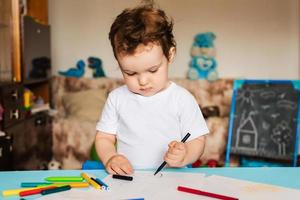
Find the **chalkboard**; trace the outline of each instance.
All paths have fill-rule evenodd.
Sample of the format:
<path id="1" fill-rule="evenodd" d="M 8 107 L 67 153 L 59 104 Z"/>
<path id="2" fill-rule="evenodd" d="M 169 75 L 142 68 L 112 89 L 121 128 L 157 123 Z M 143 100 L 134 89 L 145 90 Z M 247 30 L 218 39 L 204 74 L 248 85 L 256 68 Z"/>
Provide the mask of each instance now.
<path id="1" fill-rule="evenodd" d="M 230 153 L 247 156 L 254 156 L 264 158 L 287 160 L 292 160 L 295 152 L 297 136 L 297 127 L 299 91 L 295 89 L 292 83 L 272 82 L 266 83 L 262 82 L 247 84 L 246 82 L 243 86 L 236 90 L 235 103 L 231 119 L 232 126 L 230 136 Z"/>

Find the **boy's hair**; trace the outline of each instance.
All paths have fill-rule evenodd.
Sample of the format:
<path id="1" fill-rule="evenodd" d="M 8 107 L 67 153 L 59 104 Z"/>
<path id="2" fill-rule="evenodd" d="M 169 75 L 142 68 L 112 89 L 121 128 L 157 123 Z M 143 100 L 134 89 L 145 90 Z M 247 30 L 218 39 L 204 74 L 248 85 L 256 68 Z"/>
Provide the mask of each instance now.
<path id="1" fill-rule="evenodd" d="M 153 5 L 145 5 L 130 9 L 125 9 L 122 13 L 117 16 L 110 29 L 109 38 L 113 49 L 114 55 L 117 59 L 117 55 L 121 53 L 126 55 L 130 55 L 135 53 L 136 48 L 141 44 L 147 45 L 150 41 L 161 46 L 164 54 L 169 61 L 170 55 L 170 50 L 172 47 L 176 48 L 176 43 L 172 32 L 173 28 L 173 24 L 172 20 L 169 20 L 164 11 L 160 9 L 155 9 Z"/>

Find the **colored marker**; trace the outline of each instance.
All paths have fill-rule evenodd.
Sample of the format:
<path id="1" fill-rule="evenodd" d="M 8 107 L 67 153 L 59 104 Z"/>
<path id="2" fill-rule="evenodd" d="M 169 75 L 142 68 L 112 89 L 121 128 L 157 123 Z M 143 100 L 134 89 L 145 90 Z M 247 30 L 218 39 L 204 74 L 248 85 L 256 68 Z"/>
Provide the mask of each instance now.
<path id="1" fill-rule="evenodd" d="M 132 199 L 125 199 L 128 200 L 144 200 L 144 198 L 134 198 Z"/>
<path id="2" fill-rule="evenodd" d="M 46 185 L 50 185 L 53 183 L 49 182 L 23 182 L 22 184 L 21 182 L 21 187 L 34 187 Z"/>
<path id="3" fill-rule="evenodd" d="M 97 183 L 101 188 L 101 189 L 105 190 L 109 190 L 110 188 L 99 179 L 97 178 L 91 177 L 91 179 Z"/>
<path id="4" fill-rule="evenodd" d="M 224 200 L 238 200 L 238 198 L 231 197 L 223 195 L 213 193 L 200 190 L 196 189 L 189 188 L 187 187 L 179 186 L 178 185 L 177 190 L 180 191 L 193 194 L 205 196 L 214 198 Z"/>
<path id="5" fill-rule="evenodd" d="M 49 187 L 49 185 L 47 186 L 43 186 L 28 188 L 24 189 L 26 188 L 13 189 L 7 190 L 2 191 L 2 195 L 5 196 L 19 195 L 20 192 L 25 191 L 31 190 L 33 189 L 42 188 Z"/>
<path id="6" fill-rule="evenodd" d="M 50 189 L 46 189 L 41 191 L 41 194 L 44 195 L 55 193 L 64 191 L 69 190 L 72 188 L 68 185 L 66 185 L 64 186 L 58 187 Z"/>
<path id="7" fill-rule="evenodd" d="M 158 168 L 154 174 L 154 176 L 160 171 L 162 170 L 167 163 L 164 161 Z M 183 139 L 180 141 L 183 143 L 189 138 L 190 134 L 191 133 L 187 133 Z"/>
<path id="8" fill-rule="evenodd" d="M 27 196 L 31 195 L 40 194 L 42 190 L 48 189 L 52 189 L 57 187 L 55 186 L 50 186 L 48 187 L 42 188 L 38 188 L 25 191 L 20 192 L 19 195 L 19 196 L 24 197 L 22 196 Z"/>
<path id="9" fill-rule="evenodd" d="M 102 186 L 101 183 L 96 180 L 95 178 L 91 177 L 90 177 L 94 182 L 98 184 L 101 188 L 102 190 Z"/>
<path id="10" fill-rule="evenodd" d="M 103 186 L 101 187 L 104 187 L 107 191 L 109 188 L 109 186 L 103 182 L 103 181 L 98 178 L 95 179 Z"/>
<path id="11" fill-rule="evenodd" d="M 52 186 L 61 186 L 68 185 L 72 187 L 70 188 L 80 188 L 89 187 L 89 183 L 85 182 L 67 182 L 65 183 L 54 183 L 50 186 L 54 185 Z"/>
<path id="12" fill-rule="evenodd" d="M 83 178 L 79 176 L 60 176 L 58 177 L 49 177 L 45 178 L 46 181 L 53 182 L 82 182 L 83 180 Z"/>
<path id="13" fill-rule="evenodd" d="M 101 189 L 101 186 L 99 185 L 89 177 L 86 173 L 82 172 L 81 175 L 87 182 L 95 188 L 97 189 Z"/>
<path id="14" fill-rule="evenodd" d="M 131 181 L 133 180 L 133 177 L 129 176 L 126 176 L 117 174 L 113 174 L 112 177 L 112 178 L 124 180 Z"/>

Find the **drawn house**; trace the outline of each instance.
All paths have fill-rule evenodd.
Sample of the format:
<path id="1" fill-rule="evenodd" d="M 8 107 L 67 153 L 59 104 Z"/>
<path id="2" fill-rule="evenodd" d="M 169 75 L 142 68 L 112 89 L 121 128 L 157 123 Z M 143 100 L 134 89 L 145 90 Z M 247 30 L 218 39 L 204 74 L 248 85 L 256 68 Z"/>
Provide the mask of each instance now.
<path id="1" fill-rule="evenodd" d="M 236 143 L 236 149 L 246 151 L 254 152 L 257 150 L 258 144 L 258 133 L 254 122 L 251 114 L 249 114 L 249 115 L 240 125 L 237 129 L 237 133 L 236 140 L 235 145 Z"/>

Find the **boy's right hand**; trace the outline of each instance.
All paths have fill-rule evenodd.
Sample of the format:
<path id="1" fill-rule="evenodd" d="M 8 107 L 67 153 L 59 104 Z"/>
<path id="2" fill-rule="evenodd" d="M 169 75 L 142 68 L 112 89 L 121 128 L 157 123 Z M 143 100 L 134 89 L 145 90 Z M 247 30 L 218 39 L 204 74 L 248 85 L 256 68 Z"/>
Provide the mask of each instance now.
<path id="1" fill-rule="evenodd" d="M 128 159 L 124 156 L 120 154 L 115 154 L 117 155 L 112 156 L 107 162 L 105 166 L 106 169 L 109 174 L 116 174 L 125 175 L 129 175 L 133 173 L 133 168 Z"/>

